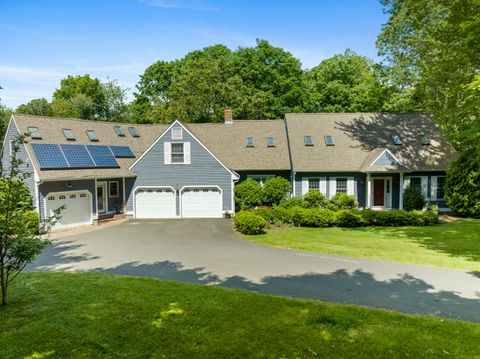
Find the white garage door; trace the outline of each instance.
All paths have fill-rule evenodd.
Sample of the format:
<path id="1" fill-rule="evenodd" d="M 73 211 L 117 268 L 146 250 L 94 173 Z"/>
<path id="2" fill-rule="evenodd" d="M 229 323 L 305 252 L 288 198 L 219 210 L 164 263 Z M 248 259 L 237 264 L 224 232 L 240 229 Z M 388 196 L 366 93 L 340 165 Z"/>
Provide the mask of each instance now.
<path id="1" fill-rule="evenodd" d="M 136 218 L 172 218 L 176 217 L 176 201 L 175 192 L 169 188 L 145 188 L 136 190 L 135 201 L 136 209 L 135 207 Z"/>
<path id="2" fill-rule="evenodd" d="M 51 193 L 46 196 L 46 210 L 47 216 L 52 216 L 54 210 L 62 206 L 66 206 L 62 211 L 60 220 L 56 223 L 55 228 L 67 227 L 71 227 L 79 225 L 91 224 L 91 214 L 92 208 L 90 193 L 83 191 L 79 192 L 73 192 Z"/>
<path id="3" fill-rule="evenodd" d="M 182 218 L 220 218 L 223 216 L 222 193 L 218 188 L 210 188 L 207 187 L 203 188 L 187 188 L 182 191 L 181 202 L 182 200 Z"/>

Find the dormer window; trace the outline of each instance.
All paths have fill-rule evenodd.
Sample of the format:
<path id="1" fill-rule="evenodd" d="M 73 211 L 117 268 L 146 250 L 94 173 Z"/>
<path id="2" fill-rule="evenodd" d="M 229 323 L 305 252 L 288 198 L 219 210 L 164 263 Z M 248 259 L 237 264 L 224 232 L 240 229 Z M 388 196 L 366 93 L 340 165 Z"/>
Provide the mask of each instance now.
<path id="1" fill-rule="evenodd" d="M 42 138 L 39 131 L 38 127 L 27 127 L 27 129 L 29 133 L 31 138 L 34 139 L 42 139 Z"/>
<path id="2" fill-rule="evenodd" d="M 397 145 L 402 145 L 402 141 L 400 136 L 397 134 L 393 135 L 392 134 L 392 139 L 394 144 Z"/>
<path id="3" fill-rule="evenodd" d="M 113 126 L 114 129 L 117 135 L 117 136 L 121 137 L 125 137 L 125 132 L 121 126 Z"/>
<path id="4" fill-rule="evenodd" d="M 131 132 L 132 137 L 135 137 L 136 138 L 141 136 L 139 135 L 137 129 L 134 127 L 128 127 L 130 134 Z"/>
<path id="5" fill-rule="evenodd" d="M 428 138 L 425 134 L 422 133 L 420 137 L 421 144 L 424 145 L 430 145 L 430 142 Z"/>
<path id="6" fill-rule="evenodd" d="M 313 146 L 313 140 L 312 136 L 308 135 L 306 135 L 305 137 L 304 135 L 304 140 L 305 146 Z"/>
<path id="7" fill-rule="evenodd" d="M 98 142 L 99 141 L 97 136 L 94 130 L 86 130 L 86 133 L 90 141 L 94 142 Z"/>
<path id="8" fill-rule="evenodd" d="M 267 145 L 267 147 L 275 147 L 275 142 L 274 137 L 267 137 L 266 141 Z"/>
<path id="9" fill-rule="evenodd" d="M 246 147 L 255 147 L 254 141 L 253 137 L 247 137 L 247 142 Z"/>
<path id="10" fill-rule="evenodd" d="M 325 137 L 324 135 L 326 145 L 329 146 L 334 146 L 334 141 L 332 136 L 330 135 L 326 135 Z"/>
<path id="11" fill-rule="evenodd" d="M 62 130 L 65 137 L 68 141 L 75 141 L 75 136 L 71 130 L 72 129 L 65 128 Z"/>

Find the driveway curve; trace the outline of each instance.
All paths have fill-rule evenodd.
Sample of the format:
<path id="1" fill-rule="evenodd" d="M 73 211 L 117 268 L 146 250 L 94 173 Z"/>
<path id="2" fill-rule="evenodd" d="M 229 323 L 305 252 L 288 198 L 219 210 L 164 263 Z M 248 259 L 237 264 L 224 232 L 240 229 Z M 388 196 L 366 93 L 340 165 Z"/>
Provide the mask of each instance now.
<path id="1" fill-rule="evenodd" d="M 167 279 L 251 290 L 261 293 L 360 305 L 395 310 L 408 313 L 430 315 L 476 322 L 480 322 L 480 274 L 462 271 L 311 253 L 266 247 L 238 238 L 233 231 L 231 221 L 222 219 L 194 220 L 133 220 L 111 227 L 72 235 L 62 234 L 26 269 L 32 271 L 60 270 L 71 271 L 92 271 Z"/>

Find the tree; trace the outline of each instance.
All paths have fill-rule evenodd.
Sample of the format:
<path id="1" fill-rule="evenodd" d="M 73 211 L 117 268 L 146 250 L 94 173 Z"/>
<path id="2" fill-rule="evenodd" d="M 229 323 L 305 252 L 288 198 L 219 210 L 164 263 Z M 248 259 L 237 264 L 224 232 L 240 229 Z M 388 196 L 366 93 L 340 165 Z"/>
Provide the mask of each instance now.
<path id="1" fill-rule="evenodd" d="M 20 145 L 24 140 L 23 136 L 12 142 L 12 153 L 8 169 L 1 168 L 0 173 L 0 283 L 2 298 L 2 306 L 7 304 L 8 287 L 30 262 L 49 244 L 48 240 L 37 234 L 39 230 L 39 222 L 38 215 L 33 209 L 32 201 L 28 187 L 24 180 L 31 174 L 22 170 L 23 161 L 17 157 Z M 46 221 L 52 225 L 59 217 L 61 208 L 56 210 L 54 216 Z"/>
<path id="2" fill-rule="evenodd" d="M 51 104 L 44 98 L 40 98 L 29 101 L 27 104 L 23 104 L 18 107 L 15 112 L 25 114 L 43 116 L 51 116 L 52 114 Z"/>
<path id="3" fill-rule="evenodd" d="M 387 106 L 387 102 L 394 89 L 383 84 L 381 79 L 382 69 L 367 58 L 347 49 L 344 54 L 339 54 L 323 61 L 317 66 L 306 72 L 305 84 L 306 108 L 309 112 L 376 112 L 384 110 Z"/>
<path id="4" fill-rule="evenodd" d="M 3 145 L 3 140 L 5 135 L 12 112 L 13 111 L 0 103 L 0 136 L 1 142 Z"/>
<path id="5" fill-rule="evenodd" d="M 286 198 L 287 193 L 290 192 L 291 188 L 290 182 L 286 179 L 282 177 L 271 177 L 266 180 L 263 188 L 265 195 L 265 202 L 273 204 L 278 205 L 282 199 Z"/>
<path id="6" fill-rule="evenodd" d="M 460 215 L 465 216 L 480 217 L 480 152 L 464 153 L 451 163 L 447 172 L 445 188 L 445 196 L 447 205 Z"/>
<path id="7" fill-rule="evenodd" d="M 403 207 L 405 211 L 421 210 L 424 208 L 426 200 L 420 189 L 416 187 L 408 186 L 405 190 L 403 196 Z"/>
<path id="8" fill-rule="evenodd" d="M 259 205 L 262 203 L 265 195 L 263 189 L 259 183 L 253 179 L 249 178 L 235 186 L 235 194 L 234 192 L 235 202 L 236 206 L 243 210 L 244 209 L 249 209 Z"/>
<path id="9" fill-rule="evenodd" d="M 388 69 L 387 73 L 391 82 L 398 87 L 405 103 L 410 103 L 412 109 L 430 111 L 449 136 L 458 150 L 467 150 L 478 146 L 479 123 L 480 119 L 478 100 L 473 102 L 479 78 L 480 58 L 478 54 L 480 50 L 480 0 L 439 0 L 433 2 L 429 0 L 382 0 L 385 11 L 391 16 L 379 36 L 377 42 L 380 56 L 384 56 Z"/>

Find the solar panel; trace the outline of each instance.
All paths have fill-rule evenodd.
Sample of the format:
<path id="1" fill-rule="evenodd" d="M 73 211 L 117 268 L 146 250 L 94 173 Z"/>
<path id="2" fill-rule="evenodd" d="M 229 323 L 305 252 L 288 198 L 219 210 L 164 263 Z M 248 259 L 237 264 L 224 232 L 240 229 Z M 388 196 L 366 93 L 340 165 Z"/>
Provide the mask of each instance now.
<path id="1" fill-rule="evenodd" d="M 110 146 L 110 149 L 115 157 L 120 158 L 134 158 L 135 156 L 129 146 Z"/>
<path id="2" fill-rule="evenodd" d="M 39 163 L 41 169 L 58 169 L 69 168 L 68 163 L 63 154 L 58 144 L 32 144 L 32 148 Z"/>
<path id="3" fill-rule="evenodd" d="M 116 168 L 120 167 L 118 163 L 112 153 L 109 147 L 104 145 L 87 145 L 86 147 L 92 158 L 94 162 L 97 167 L 110 168 Z"/>
<path id="4" fill-rule="evenodd" d="M 60 146 L 71 168 L 92 168 L 96 167 L 93 161 L 84 145 L 61 144 Z"/>

